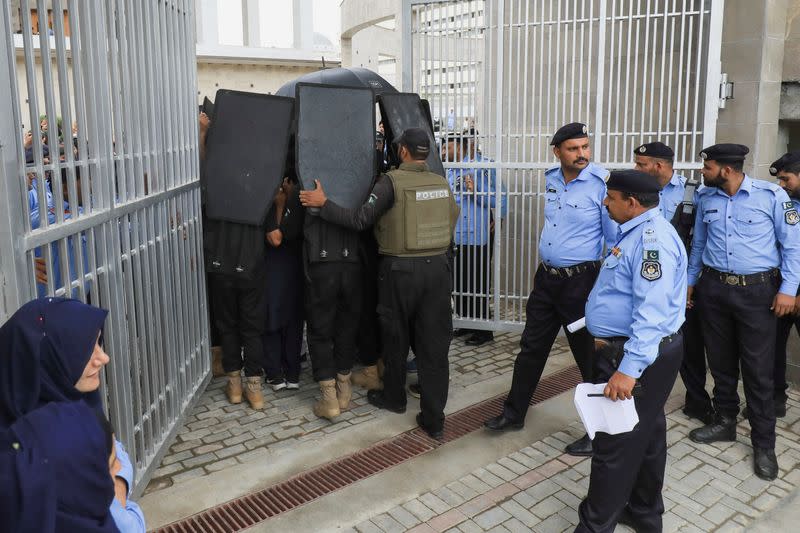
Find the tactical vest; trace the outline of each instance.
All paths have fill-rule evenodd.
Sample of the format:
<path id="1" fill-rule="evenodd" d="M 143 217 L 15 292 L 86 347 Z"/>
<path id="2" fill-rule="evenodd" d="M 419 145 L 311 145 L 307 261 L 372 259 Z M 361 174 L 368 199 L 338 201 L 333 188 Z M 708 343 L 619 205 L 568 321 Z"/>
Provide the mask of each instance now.
<path id="1" fill-rule="evenodd" d="M 305 255 L 309 264 L 321 262 L 359 262 L 359 251 L 360 241 L 358 232 L 346 228 L 326 221 L 317 216 L 307 215 L 305 221 L 304 229 Z"/>
<path id="2" fill-rule="evenodd" d="M 394 192 L 394 204 L 379 220 L 375 227 L 375 235 L 381 255 L 404 257 L 432 256 L 445 253 L 451 244 L 453 233 L 458 217 L 459 209 L 454 200 L 447 181 L 443 177 L 428 171 L 425 165 L 408 165 L 409 168 L 401 168 L 385 174 L 390 178 Z"/>
<path id="3" fill-rule="evenodd" d="M 692 242 L 695 217 L 694 195 L 699 185 L 699 180 L 689 179 L 685 185 L 684 197 L 681 203 L 677 207 L 675 212 L 670 222 L 676 230 L 687 251 L 687 253 L 691 251 L 691 242 Z"/>

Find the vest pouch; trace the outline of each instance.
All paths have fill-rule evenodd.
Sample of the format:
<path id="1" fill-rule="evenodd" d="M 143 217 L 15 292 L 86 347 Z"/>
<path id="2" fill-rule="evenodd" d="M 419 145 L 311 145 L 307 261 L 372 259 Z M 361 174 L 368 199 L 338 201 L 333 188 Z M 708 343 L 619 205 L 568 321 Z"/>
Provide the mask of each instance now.
<path id="1" fill-rule="evenodd" d="M 426 251 L 447 248 L 451 242 L 450 199 L 450 188 L 444 183 L 440 185 L 411 187 L 404 189 L 404 198 L 405 248 L 410 251 Z"/>

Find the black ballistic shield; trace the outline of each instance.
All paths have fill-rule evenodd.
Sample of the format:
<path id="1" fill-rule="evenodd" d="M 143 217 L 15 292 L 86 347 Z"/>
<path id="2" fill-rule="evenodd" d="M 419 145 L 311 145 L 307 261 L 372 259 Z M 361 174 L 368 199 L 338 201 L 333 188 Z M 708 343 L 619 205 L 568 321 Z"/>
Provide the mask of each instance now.
<path id="1" fill-rule="evenodd" d="M 210 119 L 213 115 L 214 111 L 214 104 L 208 97 L 204 97 L 203 103 L 201 107 L 201 111 L 204 112 Z"/>
<path id="2" fill-rule="evenodd" d="M 387 138 L 396 139 L 407 129 L 414 127 L 423 129 L 428 133 L 431 150 L 426 162 L 431 171 L 440 175 L 444 176 L 445 174 L 433 133 L 428 111 L 426 105 L 416 93 L 384 93 L 379 98 L 379 103 L 384 124 L 388 134 Z"/>
<path id="3" fill-rule="evenodd" d="M 305 190 L 315 189 L 315 179 L 320 181 L 328 198 L 343 207 L 352 208 L 361 205 L 368 195 L 376 170 L 375 129 L 375 110 L 373 93 L 370 89 L 338 86 L 298 83 L 296 87 L 297 115 L 296 156 L 297 173 Z"/>
<path id="4" fill-rule="evenodd" d="M 204 178 L 206 185 L 206 214 L 207 218 L 254 225 L 261 225 L 272 204 L 274 195 L 284 176 L 294 105 L 293 99 L 282 97 L 220 89 L 216 94 L 210 131 L 207 139 Z"/>

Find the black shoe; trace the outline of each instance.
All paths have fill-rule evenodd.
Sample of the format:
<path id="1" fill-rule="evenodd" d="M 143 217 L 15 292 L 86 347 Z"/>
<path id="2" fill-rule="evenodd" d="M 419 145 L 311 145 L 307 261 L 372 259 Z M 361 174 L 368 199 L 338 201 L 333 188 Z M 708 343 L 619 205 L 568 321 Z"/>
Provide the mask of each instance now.
<path id="1" fill-rule="evenodd" d="M 392 406 L 386 402 L 385 397 L 382 390 L 370 390 L 367 395 L 368 401 L 371 404 L 381 409 L 384 409 L 396 413 L 401 414 L 406 412 L 406 405 L 400 407 Z"/>
<path id="2" fill-rule="evenodd" d="M 432 438 L 436 440 L 441 440 L 443 437 L 443 428 L 436 430 L 431 429 L 424 424 L 422 418 L 422 413 L 418 413 L 416 416 L 416 421 L 420 428 L 421 428 Z"/>
<path id="3" fill-rule="evenodd" d="M 584 436 L 565 447 L 566 453 L 573 456 L 588 457 L 593 455 L 592 442 L 587 433 Z"/>
<path id="4" fill-rule="evenodd" d="M 484 424 L 485 428 L 494 431 L 521 430 L 524 426 L 524 422 L 516 422 L 507 418 L 503 414 L 487 420 Z"/>
<path id="5" fill-rule="evenodd" d="M 494 340 L 493 331 L 477 331 L 465 341 L 465 345 L 476 346 L 480 346 Z"/>
<path id="6" fill-rule="evenodd" d="M 712 424 L 715 419 L 715 411 L 710 407 L 696 407 L 684 406 L 683 410 L 683 414 L 689 418 L 699 420 L 705 425 Z"/>
<path id="7" fill-rule="evenodd" d="M 718 414 L 714 422 L 693 430 L 689 433 L 689 437 L 693 442 L 702 443 L 709 443 L 721 441 L 736 441 L 736 419 L 727 417 Z"/>
<path id="8" fill-rule="evenodd" d="M 783 402 L 776 402 L 774 405 L 774 412 L 776 418 L 782 418 L 786 416 L 787 407 L 785 401 Z M 742 417 L 745 419 L 749 419 L 749 411 L 746 405 L 742 412 Z"/>
<path id="9" fill-rule="evenodd" d="M 476 331 L 471 329 L 465 328 L 459 328 L 452 331 L 452 338 L 456 338 L 472 334 Z"/>
<path id="10" fill-rule="evenodd" d="M 754 448 L 754 472 L 759 478 L 770 481 L 776 479 L 779 470 L 774 449 Z"/>
<path id="11" fill-rule="evenodd" d="M 421 396 L 421 390 L 419 384 L 411 384 L 408 388 L 409 395 L 416 398 L 420 398 Z"/>

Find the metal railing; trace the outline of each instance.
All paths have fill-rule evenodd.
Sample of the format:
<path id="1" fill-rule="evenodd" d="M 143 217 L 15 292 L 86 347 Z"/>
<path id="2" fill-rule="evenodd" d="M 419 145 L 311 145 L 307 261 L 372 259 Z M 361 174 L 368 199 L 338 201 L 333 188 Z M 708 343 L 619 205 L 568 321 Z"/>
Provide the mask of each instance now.
<path id="1" fill-rule="evenodd" d="M 0 22 L 3 28 L 0 46 L 0 109 L 6 118 L 0 125 L 0 200 L 4 212 L 0 221 L 2 292 L 0 319 L 4 320 L 20 305 L 38 294 L 71 296 L 110 310 L 103 337 L 111 359 L 103 380 L 104 400 L 118 437 L 124 442 L 137 468 L 136 494 L 142 491 L 188 407 L 209 378 L 208 319 L 203 267 L 197 129 L 194 1 L 188 0 L 0 0 Z M 53 16 L 50 31 L 32 34 L 31 10 L 46 14 L 48 9 L 68 16 Z M 18 8 L 21 33 L 13 33 L 11 21 Z"/>
<path id="2" fill-rule="evenodd" d="M 467 158 L 444 163 L 453 178 L 492 173 L 498 186 L 473 193 L 476 204 L 494 199 L 491 216 L 472 216 L 472 232 L 489 234 L 488 247 L 464 246 L 456 260 L 455 283 L 456 325 L 478 329 L 521 330 L 525 319 L 525 307 L 538 263 L 538 241 L 543 221 L 544 171 L 558 164 L 548 143 L 556 128 L 575 120 L 589 125 L 594 161 L 610 169 L 633 166 L 633 150 L 638 144 L 659 140 L 675 148 L 675 170 L 689 176 L 701 167 L 697 152 L 714 141 L 717 115 L 723 0 L 545 0 L 527 3 L 513 0 L 403 0 L 403 80 L 411 79 L 410 89 L 429 101 L 439 137 L 466 130 L 469 143 Z M 507 215 L 497 212 L 503 202 L 507 204 Z M 458 283 L 466 277 L 474 279 L 473 285 Z"/>

